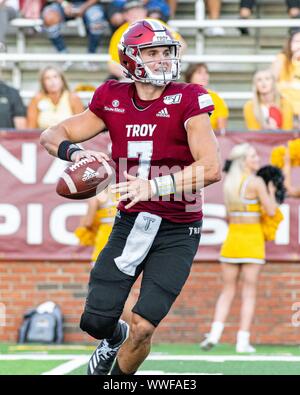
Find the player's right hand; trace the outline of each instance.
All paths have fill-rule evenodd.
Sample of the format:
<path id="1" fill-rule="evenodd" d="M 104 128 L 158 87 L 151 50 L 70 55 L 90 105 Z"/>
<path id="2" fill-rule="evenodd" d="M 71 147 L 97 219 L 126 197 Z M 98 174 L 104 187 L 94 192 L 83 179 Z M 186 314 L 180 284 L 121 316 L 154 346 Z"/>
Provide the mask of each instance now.
<path id="1" fill-rule="evenodd" d="M 106 153 L 90 150 L 79 150 L 77 151 L 76 151 L 72 154 L 70 160 L 76 163 L 80 161 L 81 159 L 86 158 L 92 161 L 92 157 L 96 158 L 101 164 L 103 160 L 109 161 L 110 159 Z"/>

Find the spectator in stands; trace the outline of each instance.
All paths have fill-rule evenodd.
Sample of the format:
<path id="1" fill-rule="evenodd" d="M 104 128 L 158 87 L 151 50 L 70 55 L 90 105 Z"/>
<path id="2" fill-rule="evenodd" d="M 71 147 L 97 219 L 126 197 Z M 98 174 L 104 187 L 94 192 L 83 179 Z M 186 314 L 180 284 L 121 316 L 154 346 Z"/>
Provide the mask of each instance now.
<path id="1" fill-rule="evenodd" d="M 174 18 L 176 10 L 177 4 L 177 0 L 144 0 L 143 3 L 148 11 L 148 17 L 154 18 L 162 20 L 166 22 L 170 17 Z M 124 6 L 129 2 L 133 3 L 132 0 L 114 0 L 107 6 L 107 18 L 109 22 L 113 33 L 119 27 L 126 22 L 126 18 L 124 17 L 123 10 Z"/>
<path id="2" fill-rule="evenodd" d="M 106 16 L 110 26 L 113 34 L 115 30 L 125 22 L 123 12 L 123 7 L 127 0 L 113 0 L 107 5 Z"/>
<path id="3" fill-rule="evenodd" d="M 280 92 L 291 104 L 293 108 L 294 118 L 294 128 L 299 129 L 300 127 L 300 28 L 292 28 L 290 31 L 290 36 L 283 51 L 276 58 L 272 65 L 272 69 L 278 84 L 278 88 Z"/>
<path id="4" fill-rule="evenodd" d="M 252 14 L 253 8 L 255 4 L 255 0 L 241 0 L 240 3 L 240 18 L 243 19 L 249 19 Z M 286 4 L 288 9 L 289 16 L 292 18 L 298 18 L 300 15 L 300 0 L 286 0 Z M 239 28 L 240 31 L 242 35 L 249 35 L 249 31 L 248 28 Z"/>
<path id="5" fill-rule="evenodd" d="M 292 107 L 288 101 L 280 95 L 276 87 L 276 82 L 271 70 L 262 70 L 257 72 L 256 72 L 253 78 L 253 98 L 246 103 L 244 107 L 244 117 L 247 129 L 252 130 L 263 130 L 261 129 L 270 130 L 289 130 L 293 129 L 293 112 Z"/>
<path id="6" fill-rule="evenodd" d="M 9 25 L 9 21 L 17 17 L 19 9 L 19 1 L 17 0 L 0 0 L 0 43 L 1 43 L 5 44 L 6 40 L 6 36 L 8 29 Z"/>
<path id="7" fill-rule="evenodd" d="M 299 18 L 300 16 L 300 0 L 286 0 L 286 4 L 288 8 L 288 12 L 290 17 L 293 18 Z"/>
<path id="8" fill-rule="evenodd" d="M 61 33 L 61 29 L 63 22 L 80 17 L 82 17 L 88 34 L 88 53 L 95 53 L 99 45 L 105 26 L 105 19 L 104 10 L 101 4 L 96 0 L 88 0 L 84 1 L 80 0 L 72 0 L 68 1 L 62 0 L 56 0 L 45 7 L 42 13 L 44 24 L 44 26 L 49 38 L 58 52 L 65 53 L 68 51 L 63 37 Z"/>
<path id="9" fill-rule="evenodd" d="M 118 44 L 123 34 L 127 29 L 129 25 L 139 20 L 143 19 L 147 17 L 147 10 L 142 1 L 136 0 L 128 0 L 123 8 L 123 12 L 125 23 L 118 28 L 112 36 L 109 45 L 109 54 L 111 59 L 108 64 L 108 68 L 110 75 L 108 78 L 116 79 L 120 79 L 124 78 L 123 72 L 121 68 L 119 59 L 118 50 Z M 167 28 L 172 32 L 175 39 L 181 42 L 181 50 L 183 51 L 185 47 L 185 42 L 181 35 L 173 30 L 173 29 L 166 25 Z"/>
<path id="10" fill-rule="evenodd" d="M 270 216 L 274 216 L 278 206 L 275 196 L 276 190 L 272 181 L 267 186 L 261 177 L 256 176 L 260 159 L 254 147 L 247 143 L 237 145 L 232 149 L 224 167 L 226 174 L 224 182 L 224 195 L 229 224 L 227 236 L 220 253 L 220 260 L 222 268 L 223 286 L 222 292 L 218 299 L 215 310 L 214 317 L 210 333 L 200 344 L 203 349 L 208 350 L 218 343 L 221 337 L 230 308 L 235 295 L 239 277 L 242 276 L 242 300 L 240 326 L 237 335 L 236 352 L 243 352 L 252 353 L 256 351 L 250 344 L 250 329 L 255 310 L 256 290 L 260 270 L 265 263 L 265 241 L 260 217 L 262 210 Z"/>
<path id="11" fill-rule="evenodd" d="M 252 15 L 252 11 L 255 4 L 255 0 L 241 0 L 240 3 L 240 12 L 239 10 L 240 18 L 243 19 L 248 19 Z M 240 31 L 242 35 L 249 35 L 249 31 L 248 28 L 242 27 L 240 27 L 239 30 Z"/>
<path id="12" fill-rule="evenodd" d="M 46 1 L 44 0 L 20 0 L 21 9 L 20 10 L 21 15 L 23 18 L 34 19 L 39 19 L 41 15 L 41 11 Z"/>
<path id="13" fill-rule="evenodd" d="M 28 127 L 31 128 L 35 128 L 44 129 L 84 110 L 84 107 L 79 97 L 75 93 L 71 93 L 69 89 L 65 78 L 62 72 L 53 66 L 49 66 L 42 70 L 40 76 L 40 91 L 32 99 L 28 107 L 27 115 Z"/>
<path id="14" fill-rule="evenodd" d="M 27 125 L 26 120 L 26 110 L 19 93 L 17 90 L 9 86 L 1 80 L 1 75 L 0 77 L 0 128 L 5 128 L 26 129 Z"/>
<path id="15" fill-rule="evenodd" d="M 154 0 L 148 0 L 146 3 L 147 15 L 148 17 L 156 19 L 160 19 L 162 21 L 167 22 L 170 18 L 171 13 L 171 9 L 170 7 L 172 3 L 173 11 L 174 13 L 174 4 L 176 4 L 176 1 Z"/>
<path id="16" fill-rule="evenodd" d="M 220 18 L 221 6 L 222 0 L 206 0 L 206 5 L 208 16 L 210 20 L 216 20 Z M 223 36 L 225 35 L 225 31 L 223 27 L 209 27 L 204 29 L 204 34 L 207 36 Z"/>
<path id="17" fill-rule="evenodd" d="M 209 73 L 208 66 L 204 63 L 190 64 L 185 73 L 185 81 L 189 83 L 193 83 L 201 85 L 205 87 L 212 98 L 215 108 L 210 118 L 210 120 L 213 130 L 216 132 L 224 133 L 227 127 L 227 122 L 229 115 L 229 111 L 227 106 L 224 100 L 215 92 L 209 89 L 208 88 L 210 78 Z"/>
<path id="18" fill-rule="evenodd" d="M 291 197 L 296 198 L 300 198 L 300 183 L 297 187 L 292 184 L 291 175 L 291 162 L 288 148 L 285 155 L 283 171 L 284 177 L 284 184 L 287 191 L 288 196 Z"/>

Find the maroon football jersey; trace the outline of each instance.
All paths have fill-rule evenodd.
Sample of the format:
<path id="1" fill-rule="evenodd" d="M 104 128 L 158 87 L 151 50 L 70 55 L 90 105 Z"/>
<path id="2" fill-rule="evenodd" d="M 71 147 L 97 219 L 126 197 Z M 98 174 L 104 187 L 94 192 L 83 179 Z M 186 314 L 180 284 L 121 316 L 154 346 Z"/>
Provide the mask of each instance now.
<path id="1" fill-rule="evenodd" d="M 214 108 L 211 98 L 204 88 L 195 84 L 177 83 L 169 83 L 158 99 L 142 103 L 147 107 L 140 108 L 141 101 L 133 98 L 137 96 L 135 83 L 124 83 L 111 80 L 98 87 L 88 108 L 105 122 L 106 126 L 109 131 L 112 142 L 112 158 L 116 163 L 117 182 L 124 181 L 123 171 L 127 170 L 130 174 L 148 179 L 167 174 L 175 173 L 195 162 L 189 148 L 185 126 L 186 122 L 192 117 L 204 113 L 212 112 Z M 158 215 L 173 222 L 192 222 L 202 218 L 200 193 L 198 191 L 197 196 L 175 195 L 153 198 L 149 201 L 139 202 L 127 211 L 125 208 L 126 202 L 120 202 L 118 208 L 126 212 L 139 212 L 143 211 Z"/>

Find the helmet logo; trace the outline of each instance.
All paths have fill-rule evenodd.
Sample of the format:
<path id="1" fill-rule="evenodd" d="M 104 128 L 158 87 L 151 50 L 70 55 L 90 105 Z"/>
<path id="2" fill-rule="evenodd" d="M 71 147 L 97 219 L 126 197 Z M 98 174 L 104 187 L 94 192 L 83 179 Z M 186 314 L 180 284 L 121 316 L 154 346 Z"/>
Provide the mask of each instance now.
<path id="1" fill-rule="evenodd" d="M 130 47 L 127 47 L 126 50 L 126 54 L 129 56 L 134 54 L 134 49 Z"/>

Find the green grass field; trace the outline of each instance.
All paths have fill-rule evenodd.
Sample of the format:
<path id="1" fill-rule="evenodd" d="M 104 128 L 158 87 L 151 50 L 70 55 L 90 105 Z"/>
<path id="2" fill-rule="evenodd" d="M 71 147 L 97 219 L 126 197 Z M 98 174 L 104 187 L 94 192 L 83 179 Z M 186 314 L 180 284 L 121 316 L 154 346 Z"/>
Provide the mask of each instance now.
<path id="1" fill-rule="evenodd" d="M 140 368 L 139 373 L 144 375 L 161 374 L 195 374 L 242 375 L 300 375 L 300 346 L 257 346 L 257 351 L 255 355 L 241 354 L 236 354 L 234 346 L 228 345 L 219 345 L 209 352 L 202 352 L 198 345 L 192 344 L 187 345 L 177 344 L 162 344 L 153 346 L 151 354 Z M 74 345 L 63 345 L 55 346 L 0 344 L 0 375 L 14 375 L 18 374 L 27 375 L 85 375 L 87 362 L 94 349 L 94 346 Z"/>

